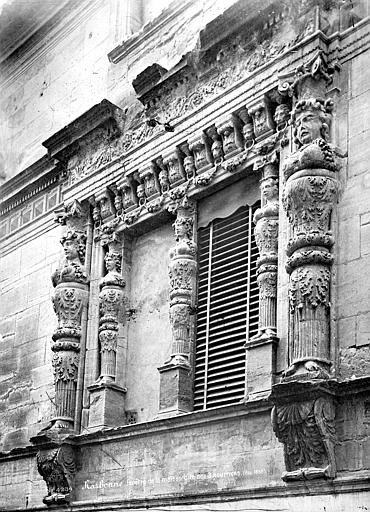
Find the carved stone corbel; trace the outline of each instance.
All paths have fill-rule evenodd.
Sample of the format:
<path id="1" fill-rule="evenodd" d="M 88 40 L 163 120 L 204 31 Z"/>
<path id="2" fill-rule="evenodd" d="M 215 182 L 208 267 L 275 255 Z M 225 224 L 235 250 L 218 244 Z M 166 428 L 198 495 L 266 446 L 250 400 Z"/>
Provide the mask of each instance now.
<path id="1" fill-rule="evenodd" d="M 195 218 L 196 211 L 194 203 L 188 200 L 186 196 L 168 207 L 172 213 L 176 212 L 176 219 L 174 225 L 175 230 L 176 244 L 170 251 L 169 275 L 170 281 L 170 321 L 172 334 L 171 351 L 170 358 L 159 370 L 161 378 L 160 389 L 160 415 L 174 415 L 192 411 L 192 357 L 194 330 L 194 312 L 196 297 L 196 245 L 194 240 Z"/>
<path id="2" fill-rule="evenodd" d="M 180 148 L 184 154 L 185 155 L 183 163 L 184 171 L 188 180 L 196 176 L 196 172 L 195 161 L 190 149 L 188 143 L 184 143 Z"/>
<path id="3" fill-rule="evenodd" d="M 117 183 L 117 188 L 121 191 L 122 195 L 122 205 L 124 212 L 131 211 L 137 207 L 137 201 L 133 189 L 131 182 L 127 176 L 122 176 Z"/>
<path id="4" fill-rule="evenodd" d="M 335 405 L 331 389 L 325 382 L 316 384 L 305 382 L 292 384 L 288 383 L 275 385 L 271 397 L 275 405 L 272 411 L 272 426 L 277 437 L 284 446 L 284 455 L 286 470 L 282 476 L 283 481 L 310 480 L 320 478 L 334 478 L 336 473 L 336 466 L 334 449 L 336 441 L 335 428 Z"/>
<path id="5" fill-rule="evenodd" d="M 273 133 L 273 125 L 271 113 L 269 108 L 265 99 L 247 109 L 253 120 L 254 130 L 256 141 L 257 142 L 261 141 L 260 140 L 269 136 Z"/>
<path id="6" fill-rule="evenodd" d="M 54 309 L 58 318 L 58 326 L 53 335 L 52 350 L 54 354 L 52 360 L 54 370 L 55 390 L 56 416 L 52 421 L 53 429 L 61 428 L 62 429 L 73 430 L 76 401 L 76 391 L 79 360 L 82 315 L 86 309 L 88 301 L 88 279 L 85 267 L 87 209 L 83 207 L 77 200 L 70 204 L 65 206 L 63 211 L 57 214 L 57 219 L 64 227 L 64 233 L 61 239 L 65 255 L 63 266 L 52 274 L 52 282 L 55 289 L 53 300 Z"/>
<path id="7" fill-rule="evenodd" d="M 238 137 L 236 124 L 235 119 L 232 117 L 216 124 L 217 131 L 220 136 L 222 141 L 223 152 L 226 157 L 235 155 L 239 150 L 237 145 Z"/>
<path id="8" fill-rule="evenodd" d="M 168 154 L 163 155 L 163 164 L 167 167 L 168 171 L 168 179 L 171 186 L 173 187 L 185 181 L 185 174 L 183 170 L 181 161 L 180 160 L 178 149 L 174 149 Z"/>
<path id="9" fill-rule="evenodd" d="M 252 119 L 245 107 L 243 107 L 236 113 L 241 120 L 243 125 L 242 128 L 242 132 L 244 149 L 247 150 L 251 149 L 254 146 L 255 140 L 254 128 Z"/>
<path id="10" fill-rule="evenodd" d="M 150 162 L 150 164 L 143 169 L 139 170 L 139 175 L 142 181 L 144 188 L 145 195 L 148 200 L 151 200 L 159 196 L 160 190 L 159 184 L 157 179 L 156 170 L 156 166 L 154 162 Z"/>
<path id="11" fill-rule="evenodd" d="M 212 126 L 206 130 L 206 133 L 212 141 L 211 148 L 211 153 L 214 165 L 216 166 L 221 163 L 224 159 L 224 153 L 222 140 L 215 126 Z"/>
<path id="12" fill-rule="evenodd" d="M 195 166 L 197 171 L 201 171 L 209 169 L 212 165 L 212 161 L 208 153 L 207 148 L 207 142 L 204 133 L 201 133 L 189 139 L 188 144 L 189 142 L 189 148 L 192 152 L 194 156 Z"/>
<path id="13" fill-rule="evenodd" d="M 40 450 L 37 454 L 36 459 L 38 471 L 45 481 L 47 485 L 48 494 L 43 499 L 43 503 L 48 506 L 57 505 L 64 505 L 69 503 L 71 499 L 71 493 L 73 490 L 73 482 L 76 469 L 74 451 L 71 445 L 65 443 L 50 449 Z"/>
<path id="14" fill-rule="evenodd" d="M 163 157 L 158 157 L 155 161 L 156 164 L 159 170 L 158 179 L 161 192 L 162 195 L 170 190 L 170 183 L 168 173 L 168 171 L 163 161 Z"/>

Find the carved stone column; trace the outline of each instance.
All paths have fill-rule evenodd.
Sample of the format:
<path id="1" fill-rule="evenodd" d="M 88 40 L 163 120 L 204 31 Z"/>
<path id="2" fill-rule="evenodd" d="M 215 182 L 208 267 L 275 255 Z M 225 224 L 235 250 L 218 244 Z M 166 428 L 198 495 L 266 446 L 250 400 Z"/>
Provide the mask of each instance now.
<path id="1" fill-rule="evenodd" d="M 63 505 L 69 503 L 73 487 L 73 481 L 75 470 L 75 460 L 73 447 L 66 441 L 67 437 L 75 432 L 76 394 L 80 360 L 80 347 L 83 324 L 86 320 L 88 297 L 88 279 L 85 266 L 86 246 L 87 237 L 86 230 L 88 215 L 88 208 L 82 205 L 77 201 L 73 201 L 56 214 L 56 220 L 64 226 L 64 231 L 61 240 L 65 256 L 62 266 L 53 273 L 52 282 L 55 289 L 53 300 L 54 309 L 58 319 L 58 326 L 52 337 L 52 348 L 53 353 L 52 362 L 54 373 L 56 415 L 51 421 L 50 425 L 30 441 L 40 448 L 36 457 L 38 470 L 46 483 L 48 492 L 43 501 L 47 506 L 54 505 Z"/>
<path id="2" fill-rule="evenodd" d="M 85 267 L 86 235 L 86 225 L 87 213 L 79 202 L 75 201 L 66 207 L 64 212 L 58 215 L 57 220 L 65 226 L 64 234 L 61 240 L 65 255 L 65 259 L 62 267 L 54 272 L 52 280 L 55 291 L 53 298 L 54 309 L 58 318 L 58 326 L 53 336 L 52 350 L 53 354 L 52 363 L 54 371 L 55 389 L 56 416 L 52 421 L 54 429 L 62 429 L 73 430 L 76 401 L 76 390 L 78 371 L 82 316 L 86 309 L 88 301 L 88 280 Z"/>
<path id="3" fill-rule="evenodd" d="M 172 212 L 176 212 L 177 216 L 174 225 L 175 230 L 176 244 L 170 251 L 169 275 L 170 281 L 170 319 L 172 334 L 172 338 L 170 359 L 159 369 L 161 379 L 160 384 L 160 415 L 174 415 L 192 411 L 192 360 L 194 329 L 194 309 L 196 297 L 196 245 L 194 240 L 195 218 L 195 205 L 185 198 L 170 207 Z"/>
<path id="4" fill-rule="evenodd" d="M 117 351 L 119 338 L 122 337 L 122 332 L 125 322 L 125 306 L 126 298 L 125 291 L 126 283 L 122 275 L 121 269 L 123 246 L 122 242 L 113 229 L 108 228 L 101 238 L 101 243 L 107 250 L 105 258 L 106 275 L 100 279 L 99 308 L 100 312 L 99 317 L 100 372 L 96 383 L 88 387 L 90 393 L 89 428 L 116 426 L 124 424 L 125 413 L 124 402 L 126 390 L 117 384 L 116 379 Z M 119 363 L 125 365 L 124 360 Z"/>
<path id="5" fill-rule="evenodd" d="M 262 205 L 255 213 L 254 218 L 255 228 L 254 233 L 259 252 L 259 257 L 257 261 L 257 280 L 259 288 L 259 324 L 258 333 L 246 342 L 245 346 L 247 351 L 247 366 L 246 371 L 247 379 L 246 392 L 248 401 L 258 398 L 262 395 L 270 392 L 275 372 L 276 350 L 277 340 L 276 323 L 277 281 L 279 220 L 278 160 L 275 151 L 262 157 L 256 164 L 256 168 L 262 169 L 261 188 Z"/>
<path id="6" fill-rule="evenodd" d="M 288 340 L 289 348 L 289 366 L 283 375 L 281 384 L 275 385 L 272 396 L 275 406 L 273 417 L 273 425 L 278 438 L 284 445 L 287 473 L 282 477 L 286 480 L 324 477 L 331 478 L 335 476 L 334 443 L 335 429 L 334 424 L 335 404 L 330 392 L 332 369 L 330 338 L 330 285 L 333 256 L 331 252 L 334 240 L 330 227 L 331 214 L 339 193 L 338 167 L 334 149 L 328 142 L 333 101 L 325 98 L 326 83 L 330 82 L 330 73 L 322 54 L 318 53 L 311 62 L 297 70 L 291 89 L 296 99 L 291 119 L 293 124 L 296 149 L 283 163 L 284 184 L 283 203 L 289 220 L 291 235 L 287 248 L 287 271 L 289 275 L 289 299 L 290 311 Z"/>

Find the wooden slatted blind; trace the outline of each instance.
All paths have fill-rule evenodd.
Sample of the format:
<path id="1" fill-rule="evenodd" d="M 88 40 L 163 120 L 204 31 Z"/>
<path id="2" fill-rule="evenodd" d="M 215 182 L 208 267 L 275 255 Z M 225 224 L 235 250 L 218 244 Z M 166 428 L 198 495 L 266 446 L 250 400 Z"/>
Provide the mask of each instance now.
<path id="1" fill-rule="evenodd" d="M 198 303 L 194 387 L 194 410 L 208 409 L 214 407 L 238 403 L 244 397 L 245 377 L 245 350 L 244 345 L 247 339 L 257 333 L 258 323 L 259 294 L 256 276 L 256 262 L 258 255 L 258 250 L 254 239 L 252 223 L 253 215 L 259 204 L 240 208 L 227 218 L 214 220 L 207 227 L 199 229 L 198 242 L 199 275 L 198 288 Z"/>

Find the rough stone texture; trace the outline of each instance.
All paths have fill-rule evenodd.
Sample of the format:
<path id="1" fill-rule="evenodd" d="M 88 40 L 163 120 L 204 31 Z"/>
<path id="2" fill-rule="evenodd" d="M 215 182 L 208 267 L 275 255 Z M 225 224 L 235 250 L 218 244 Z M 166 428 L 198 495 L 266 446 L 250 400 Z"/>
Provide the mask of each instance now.
<path id="1" fill-rule="evenodd" d="M 173 228 L 168 223 L 134 239 L 132 248 L 131 297 L 127 308 L 128 336 L 119 339 L 117 380 L 127 388 L 125 408 L 137 413 L 139 425 L 105 434 L 93 442 L 84 439 L 79 452 L 75 499 L 82 500 L 113 498 L 142 499 L 165 497 L 169 500 L 215 492 L 218 498 L 208 498 L 206 507 L 215 510 L 250 510 L 256 507 L 262 510 L 291 510 L 343 512 L 364 510 L 370 496 L 355 491 L 349 472 L 355 471 L 357 480 L 370 469 L 370 404 L 363 396 L 338 401 L 336 423 L 338 442 L 336 449 L 339 479 L 331 484 L 303 482 L 294 488 L 282 487 L 283 451 L 272 431 L 267 411 L 258 410 L 222 419 L 197 413 L 188 416 L 191 425 L 183 424 L 178 428 L 168 420 L 153 422 L 158 413 L 160 376 L 157 369 L 170 356 L 171 336 L 168 314 L 168 250 L 174 243 Z M 167 26 L 165 36 L 161 30 L 152 30 L 150 39 L 117 64 L 110 66 L 106 54 L 112 47 L 106 3 L 98 1 L 87 23 L 79 23 L 61 36 L 52 50 L 36 55 L 32 65 L 20 68 L 21 74 L 4 86 L 1 107 L 5 113 L 1 141 L 7 168 L 16 173 L 41 154 L 41 142 L 105 97 L 123 108 L 129 106 L 128 118 L 131 122 L 141 107 L 134 99 L 130 83 L 142 71 L 155 62 L 169 70 L 189 50 L 194 49 L 200 29 L 235 1 L 208 0 L 193 3 Z M 333 287 L 333 331 L 337 330 L 335 341 L 338 345 L 337 376 L 340 380 L 370 375 L 370 316 L 369 295 L 370 241 L 369 106 L 370 70 L 367 53 L 360 53 L 342 66 L 339 81 L 340 91 L 333 125 L 333 140 L 348 156 L 341 171 L 342 192 L 333 220 L 336 242 Z M 1 260 L 2 298 L 0 316 L 0 432 L 1 449 L 6 451 L 29 444 L 29 438 L 41 429 L 52 416 L 53 384 L 50 341 L 57 320 L 52 308 L 50 276 L 61 253 L 58 229 L 53 229 L 28 242 L 20 236 L 20 246 Z M 0 507 L 24 509 L 40 505 L 46 486 L 37 471 L 33 455 L 2 460 L 0 474 Z M 287 284 L 285 246 L 289 234 L 285 214 L 281 209 L 279 241 L 278 372 L 286 368 L 288 317 Z M 101 253 L 92 261 L 96 271 L 91 283 L 93 301 L 90 308 L 85 387 L 97 378 L 99 355 L 97 346 L 98 304 L 98 284 L 103 261 Z M 263 348 L 254 352 L 252 384 L 262 390 L 268 389 L 270 373 L 261 373 L 262 362 L 267 367 Z M 193 123 L 201 124 L 206 109 L 190 119 L 184 138 L 193 136 Z M 237 103 L 235 83 L 234 96 L 222 105 L 222 94 L 214 100 L 223 110 Z M 240 492 L 240 502 L 220 502 L 227 491 Z M 348 494 L 336 492 L 341 476 L 353 487 Z M 152 0 L 146 4 L 144 16 L 161 7 Z M 103 181 L 115 171 L 108 168 L 97 180 Z M 199 504 L 186 504 L 186 510 L 200 511 Z M 252 91 L 259 81 L 258 75 L 247 85 Z M 93 486 L 102 481 L 121 484 L 116 486 Z M 253 501 L 243 499 L 252 490 L 256 491 Z M 171 139 L 160 138 L 160 145 L 171 144 Z M 86 414 L 88 407 L 85 390 L 84 403 Z M 217 108 L 211 115 L 218 121 Z"/>
<path id="2" fill-rule="evenodd" d="M 366 345 L 370 344 L 370 309 L 368 292 L 370 287 L 369 271 L 370 259 L 370 223 L 370 206 L 369 202 L 370 182 L 368 177 L 369 147 L 369 117 L 370 105 L 369 86 L 370 72 L 367 52 L 352 59 L 348 74 L 346 64 L 343 75 L 348 78 L 348 88 L 342 79 L 345 96 L 339 107 L 341 114 L 348 113 L 348 122 L 346 139 L 342 138 L 340 145 L 342 150 L 346 150 L 346 141 L 348 136 L 348 161 L 343 160 L 342 179 L 342 192 L 338 206 L 338 242 L 336 246 L 337 261 L 336 292 L 338 339 L 340 347 L 339 360 L 339 375 L 344 378 L 351 378 L 354 374 L 358 377 L 369 374 L 370 366 Z M 344 123 L 339 116 L 339 124 Z"/>
<path id="3" fill-rule="evenodd" d="M 174 241 L 173 227 L 167 224 L 133 240 L 132 259 L 131 283 L 132 295 L 129 308 L 133 312 L 128 321 L 128 341 L 127 378 L 126 384 L 127 389 L 126 402 L 126 410 L 136 410 L 138 414 L 138 421 L 146 421 L 154 419 L 158 412 L 159 396 L 159 373 L 157 369 L 170 356 L 171 337 L 168 306 L 169 282 L 167 266 L 169 259 L 168 252 Z"/>
<path id="4" fill-rule="evenodd" d="M 13 252 L 2 257 L 2 266 L 1 284 L 2 290 L 0 335 L 0 357 L 2 364 L 0 383 L 0 405 L 1 449 L 5 451 L 28 444 L 30 436 L 34 435 L 45 426 L 50 419 L 53 407 L 52 403 L 54 392 L 51 362 L 50 339 L 56 323 L 50 298 L 52 289 L 50 275 L 56 267 L 60 252 L 60 246 L 58 241 L 59 229 L 55 228 L 34 240 L 23 245 Z"/>
<path id="5" fill-rule="evenodd" d="M 117 496 L 131 498 L 177 494 L 199 494 L 234 489 L 253 488 L 265 485 L 276 485 L 279 481 L 282 464 L 281 453 L 270 427 L 269 414 L 262 414 L 252 418 L 245 417 L 218 421 L 209 426 L 205 423 L 195 426 L 173 431 L 168 435 L 166 430 L 141 436 L 131 436 L 109 444 L 102 451 L 98 445 L 82 448 L 78 462 L 82 469 L 79 473 L 75 482 L 76 498 L 80 500 L 92 500 L 102 496 Z M 100 489 L 94 489 L 93 484 L 102 480 L 118 484 L 117 486 Z"/>

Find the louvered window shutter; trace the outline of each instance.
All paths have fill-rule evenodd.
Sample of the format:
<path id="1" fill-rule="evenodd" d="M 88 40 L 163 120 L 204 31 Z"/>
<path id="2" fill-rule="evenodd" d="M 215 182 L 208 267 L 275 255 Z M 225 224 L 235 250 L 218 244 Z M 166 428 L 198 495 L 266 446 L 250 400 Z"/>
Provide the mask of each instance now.
<path id="1" fill-rule="evenodd" d="M 199 229 L 198 242 L 199 273 L 198 290 L 198 301 L 194 387 L 194 411 L 238 403 L 244 397 L 245 379 L 245 350 L 244 345 L 247 339 L 257 333 L 258 325 L 259 294 L 256 276 L 256 263 L 258 252 L 253 233 L 252 221 L 254 212 L 260 204 L 240 208 L 227 218 L 214 220 L 207 227 Z"/>

